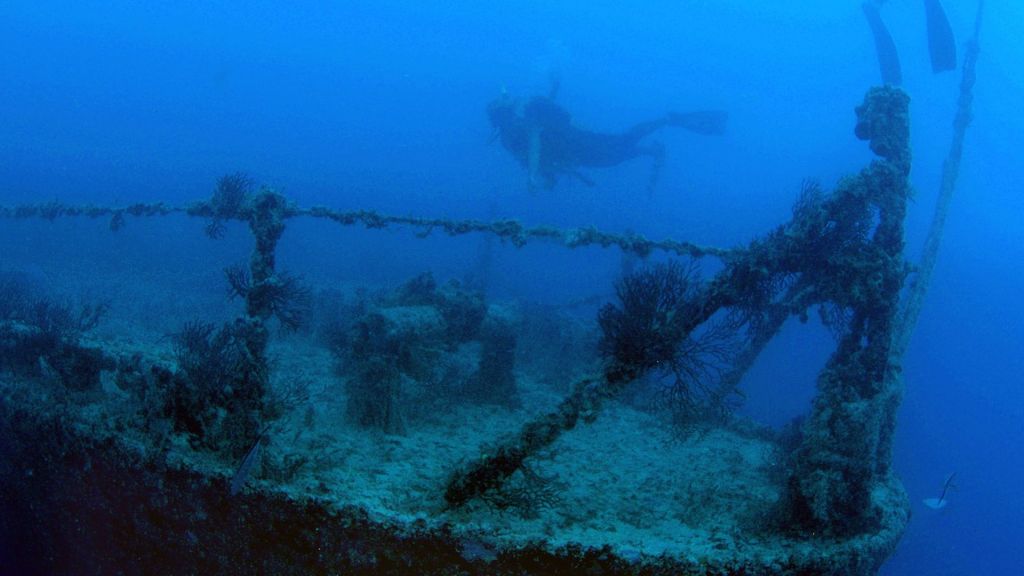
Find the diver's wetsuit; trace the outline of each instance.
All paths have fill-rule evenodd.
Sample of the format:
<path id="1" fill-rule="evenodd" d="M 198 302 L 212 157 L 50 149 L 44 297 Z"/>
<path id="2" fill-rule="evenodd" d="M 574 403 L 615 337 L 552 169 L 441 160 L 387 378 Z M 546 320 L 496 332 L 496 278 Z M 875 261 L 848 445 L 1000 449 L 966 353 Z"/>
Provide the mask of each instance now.
<path id="1" fill-rule="evenodd" d="M 552 188 L 560 174 L 571 174 L 590 184 L 590 180 L 578 172 L 579 167 L 611 167 L 640 156 L 660 157 L 664 152 L 660 145 L 642 145 L 641 141 L 656 130 L 668 126 L 679 126 L 702 134 L 715 134 L 723 132 L 726 115 L 722 112 L 697 112 L 686 114 L 670 114 L 660 119 L 641 123 L 621 133 L 603 133 L 582 129 L 573 125 L 569 113 L 548 97 L 534 97 L 523 106 L 521 112 L 512 100 L 504 98 L 491 104 L 488 110 L 491 122 L 503 145 L 530 174 L 531 186 L 537 186 L 542 181 L 546 188 Z"/>

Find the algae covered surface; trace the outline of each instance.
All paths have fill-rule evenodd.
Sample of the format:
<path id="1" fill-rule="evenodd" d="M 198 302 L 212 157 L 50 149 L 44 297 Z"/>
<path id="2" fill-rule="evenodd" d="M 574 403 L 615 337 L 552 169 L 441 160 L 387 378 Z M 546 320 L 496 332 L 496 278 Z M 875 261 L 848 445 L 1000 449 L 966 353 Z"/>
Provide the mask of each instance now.
<path id="1" fill-rule="evenodd" d="M 102 451 L 133 454 L 134 467 L 119 472 L 142 480 L 155 516 L 190 548 L 203 548 L 215 508 L 243 515 L 264 494 L 296 507 L 289 521 L 302 523 L 303 506 L 339 511 L 361 510 L 361 518 L 397 534 L 420 531 L 448 535 L 452 542 L 449 563 L 470 571 L 498 571 L 513 550 L 542 550 L 553 557 L 591 549 L 618 559 L 619 573 L 671 558 L 675 565 L 724 574 L 739 566 L 749 566 L 749 574 L 840 561 L 852 549 L 850 540 L 793 538 L 774 518 L 785 489 L 785 451 L 775 433 L 741 420 L 680 431 L 642 402 L 612 401 L 593 422 L 568 431 L 509 480 L 510 487 L 497 497 L 484 498 L 455 510 L 447 508 L 442 494 L 454 467 L 480 455 L 481 448 L 517 431 L 533 415 L 556 405 L 564 392 L 531 368 L 517 371 L 519 405 L 477 404 L 448 401 L 428 412 L 408 413 L 405 433 L 393 434 L 360 426 L 347 417 L 346 398 L 337 358 L 302 334 L 279 337 L 267 350 L 275 369 L 269 388 L 294 395 L 262 440 L 260 460 L 240 495 L 228 494 L 241 460 L 205 450 L 155 417 L 132 391 L 120 388 L 112 372 L 105 373 L 97 389 L 86 392 L 68 391 L 55 380 L 4 377 L 3 405 L 8 416 L 37 411 L 36 434 L 59 425 L 64 451 L 99 451 L 83 460 L 102 459 Z M 129 353 L 127 342 L 151 341 L 142 362 L 172 366 L 176 355 L 166 339 L 139 330 L 126 340 L 108 333 L 85 339 L 83 344 Z M 66 481 L 102 484 L 116 480 L 94 476 L 115 473 L 99 464 L 66 471 Z M 176 470 L 192 471 L 204 487 L 197 495 L 169 491 Z M 444 354 L 455 365 L 480 363 L 476 349 L 464 347 Z M 354 557 L 338 565 L 372 573 L 389 571 L 375 561 Z M 44 488 L 24 477 L 13 480 L 23 495 Z M 900 503 L 900 489 L 880 486 L 878 498 Z M 16 468 L 3 473 L 22 474 L 31 461 L 21 448 Z M 147 555 L 142 531 L 126 538 L 143 542 L 139 554 Z M 423 552 L 410 546 L 410 553 L 424 563 Z M 125 513 L 108 507 L 102 514 Z"/>

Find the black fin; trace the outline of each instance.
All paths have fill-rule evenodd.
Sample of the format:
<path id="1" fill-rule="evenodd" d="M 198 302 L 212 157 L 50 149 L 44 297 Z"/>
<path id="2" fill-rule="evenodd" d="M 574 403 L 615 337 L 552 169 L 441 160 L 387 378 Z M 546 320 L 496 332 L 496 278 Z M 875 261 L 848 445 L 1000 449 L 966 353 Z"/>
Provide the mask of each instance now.
<path id="1" fill-rule="evenodd" d="M 932 68 L 933 72 L 937 73 L 945 71 L 955 70 L 957 66 L 957 49 L 954 35 L 946 14 L 939 0 L 925 0 L 928 42 Z"/>
<path id="2" fill-rule="evenodd" d="M 869 2 L 863 2 L 862 8 L 873 35 L 883 83 L 895 86 L 902 84 L 902 76 L 901 67 L 897 50 L 892 38 L 882 20 L 877 6 Z"/>

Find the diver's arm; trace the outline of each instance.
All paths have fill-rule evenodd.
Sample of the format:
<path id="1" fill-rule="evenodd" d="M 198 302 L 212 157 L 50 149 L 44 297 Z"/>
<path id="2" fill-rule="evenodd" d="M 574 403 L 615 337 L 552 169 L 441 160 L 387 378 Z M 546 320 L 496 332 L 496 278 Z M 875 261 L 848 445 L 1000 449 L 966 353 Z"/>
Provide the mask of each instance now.
<path id="1" fill-rule="evenodd" d="M 557 71 L 553 71 L 550 75 L 549 80 L 549 90 L 547 96 L 549 100 L 556 100 L 560 89 L 561 84 L 560 75 Z"/>
<path id="2" fill-rule="evenodd" d="M 527 162 L 529 178 L 529 187 L 532 191 L 539 186 L 540 166 L 541 142 L 540 137 L 541 131 L 539 127 L 530 126 L 528 136 L 528 151 Z"/>

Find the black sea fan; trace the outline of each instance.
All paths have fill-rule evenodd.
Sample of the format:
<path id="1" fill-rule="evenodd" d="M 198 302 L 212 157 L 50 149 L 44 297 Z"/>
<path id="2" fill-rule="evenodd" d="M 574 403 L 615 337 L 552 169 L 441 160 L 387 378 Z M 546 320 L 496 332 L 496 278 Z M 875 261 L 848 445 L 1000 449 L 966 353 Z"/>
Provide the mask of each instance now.
<path id="1" fill-rule="evenodd" d="M 247 301 L 251 314 L 263 317 L 274 314 L 284 327 L 291 330 L 297 330 L 307 318 L 312 305 L 312 290 L 298 277 L 283 271 L 259 283 L 254 283 L 250 271 L 245 265 L 238 264 L 227 267 L 224 271 L 229 285 L 227 295 L 231 298 L 239 297 Z"/>
<path id="2" fill-rule="evenodd" d="M 300 278 L 285 272 L 281 272 L 261 284 L 253 284 L 252 291 L 248 297 L 250 308 L 255 304 L 256 308 L 268 311 L 277 317 L 283 327 L 290 330 L 297 330 L 306 319 L 310 310 L 312 298 L 312 291 Z"/>
<path id="3" fill-rule="evenodd" d="M 685 319 L 688 314 L 688 307 L 695 299 L 698 287 L 696 265 L 685 266 L 673 261 L 644 269 L 626 276 L 615 286 L 619 304 L 608 304 L 600 310 L 598 320 L 603 334 L 599 344 L 601 354 L 616 361 L 620 366 L 644 372 L 660 365 L 674 363 L 681 345 L 688 335 Z"/>
<path id="4" fill-rule="evenodd" d="M 206 228 L 206 232 L 209 237 L 216 239 L 223 236 L 225 228 L 224 223 L 228 220 L 240 217 L 245 206 L 251 195 L 253 184 L 252 180 L 245 174 L 241 172 L 237 172 L 223 176 L 219 179 L 213 195 L 209 202 L 209 206 L 213 216 Z"/>

